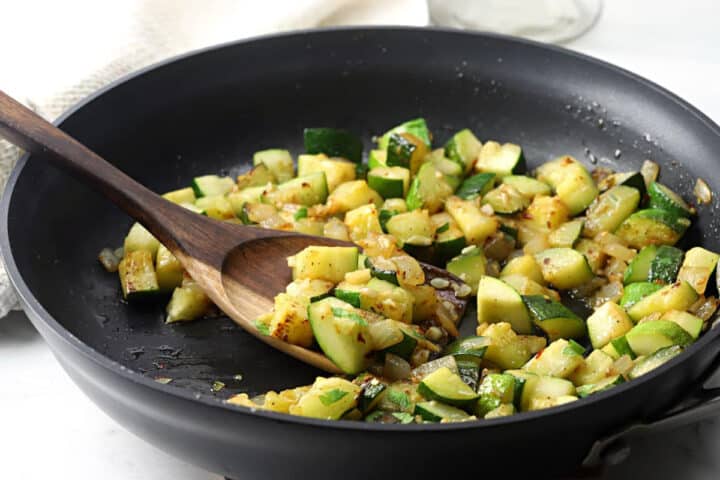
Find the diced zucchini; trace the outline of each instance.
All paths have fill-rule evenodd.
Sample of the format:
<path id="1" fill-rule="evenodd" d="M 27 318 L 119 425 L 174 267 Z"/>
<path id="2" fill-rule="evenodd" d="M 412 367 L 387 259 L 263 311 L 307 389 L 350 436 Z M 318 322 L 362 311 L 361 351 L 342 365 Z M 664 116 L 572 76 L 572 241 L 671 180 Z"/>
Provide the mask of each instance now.
<path id="1" fill-rule="evenodd" d="M 616 235 L 633 248 L 641 248 L 648 245 L 674 245 L 682 236 L 690 225 L 690 220 L 667 211 L 656 209 L 645 209 L 634 213 L 624 221 L 616 231 Z"/>
<path id="2" fill-rule="evenodd" d="M 414 298 L 412 294 L 390 282 L 376 278 L 371 278 L 366 287 L 372 292 L 376 292 L 370 299 L 363 301 L 361 307 L 365 309 L 369 309 L 386 317 L 407 324 L 412 323 L 413 314 Z"/>
<path id="3" fill-rule="evenodd" d="M 171 323 L 181 321 L 192 321 L 201 317 L 207 313 L 212 303 L 203 290 L 194 282 L 190 282 L 174 289 L 171 299 L 166 308 L 166 323 Z"/>
<path id="4" fill-rule="evenodd" d="M 238 215 L 243 224 L 248 225 L 255 225 L 274 216 L 276 216 L 278 212 L 276 208 L 271 204 L 248 202 L 243 205 L 241 210 Z"/>
<path id="5" fill-rule="evenodd" d="M 488 323 L 509 322 L 516 333 L 529 334 L 532 330 L 532 323 L 530 317 L 519 293 L 501 280 L 487 276 L 482 276 L 477 287 L 477 319 L 479 324 Z"/>
<path id="6" fill-rule="evenodd" d="M 613 302 L 610 301 L 605 303 L 594 312 L 586 321 L 589 335 L 592 344 L 595 349 L 600 349 L 614 339 L 624 335 L 633 328 L 633 323 L 623 308 Z"/>
<path id="7" fill-rule="evenodd" d="M 568 221 L 570 214 L 568 208 L 559 197 L 555 196 L 551 197 L 541 196 L 536 196 L 531 203 L 523 215 L 527 222 L 539 229 L 548 231 L 556 229 L 563 224 Z"/>
<path id="8" fill-rule="evenodd" d="M 406 202 L 409 210 L 425 208 L 431 213 L 435 213 L 441 209 L 444 201 L 452 194 L 453 190 L 451 186 L 445 181 L 443 176 L 432 163 L 425 163 L 420 168 L 417 174 L 413 180 L 407 195 Z"/>
<path id="9" fill-rule="evenodd" d="M 330 128 L 304 128 L 304 143 L 305 151 L 310 154 L 316 154 L 323 153 L 331 157 L 341 157 L 356 163 L 361 162 L 362 158 L 363 145 L 359 137 L 345 130 Z"/>
<path id="10" fill-rule="evenodd" d="M 295 178 L 288 181 L 277 186 L 277 189 L 263 194 L 272 203 L 279 204 L 293 203 L 308 206 L 324 203 L 328 196 L 328 186 L 324 172 L 317 172 L 304 176 Z"/>
<path id="11" fill-rule="evenodd" d="M 655 320 L 640 323 L 634 327 L 627 333 L 626 338 L 628 343 L 633 351 L 638 355 L 650 355 L 663 348 L 674 345 L 683 346 L 692 343 L 693 339 L 689 333 L 676 323 L 668 320 Z"/>
<path id="12" fill-rule="evenodd" d="M 559 227 L 551 232 L 548 237 L 548 241 L 552 247 L 556 247 L 572 248 L 578 240 L 583 229 L 584 221 L 579 219 L 564 223 Z"/>
<path id="13" fill-rule="evenodd" d="M 454 135 L 446 144 L 444 148 L 444 153 L 446 157 L 462 166 L 464 172 L 469 172 L 472 168 L 482 148 L 482 144 L 472 132 L 468 129 L 463 129 Z"/>
<path id="14" fill-rule="evenodd" d="M 183 189 L 176 190 L 163 194 L 163 198 L 177 204 L 194 203 L 196 199 L 195 194 L 192 187 L 182 188 Z"/>
<path id="15" fill-rule="evenodd" d="M 435 228 L 435 234 L 434 247 L 436 260 L 440 263 L 444 263 L 460 254 L 463 249 L 467 246 L 467 242 L 463 233 L 449 214 L 443 212 L 431 216 L 431 220 Z"/>
<path id="16" fill-rule="evenodd" d="M 490 205 L 495 213 L 509 215 L 517 213 L 525 209 L 529 204 L 528 199 L 517 191 L 513 186 L 506 184 L 502 184 L 487 193 L 482 199 L 482 203 Z"/>
<path id="17" fill-rule="evenodd" d="M 463 200 L 454 196 L 447 199 L 445 205 L 446 211 L 451 215 L 465 235 L 467 241 L 471 244 L 482 244 L 482 242 L 497 231 L 499 227 L 499 223 L 497 219 L 492 216 L 485 215 L 473 201 Z"/>
<path id="18" fill-rule="evenodd" d="M 526 336 L 518 336 L 513 330 L 510 324 L 506 322 L 490 324 L 484 331 L 483 336 L 489 339 L 490 343 L 485 353 L 484 358 L 501 369 L 508 369 L 519 368 L 527 362 L 532 355 L 544 348 L 545 344 L 545 340 L 540 337 Z"/>
<path id="19" fill-rule="evenodd" d="M 358 407 L 365 415 L 375 409 L 379 403 L 383 394 L 385 393 L 387 386 L 376 378 L 372 378 L 372 379 L 364 383 L 358 399 Z"/>
<path id="20" fill-rule="evenodd" d="M 519 293 L 522 295 L 540 295 L 548 297 L 555 300 L 559 300 L 560 296 L 556 291 L 549 289 L 525 276 L 517 274 L 510 275 L 501 276 L 501 280 L 509 285 Z"/>
<path id="21" fill-rule="evenodd" d="M 318 377 L 313 384 L 309 391 L 300 397 L 296 404 L 289 406 L 289 413 L 294 415 L 331 420 L 338 420 L 348 411 L 356 406 L 361 387 L 347 380 L 337 377 L 326 378 Z"/>
<path id="22" fill-rule="evenodd" d="M 366 295 L 363 295 L 363 290 L 367 288 L 365 285 L 359 284 L 351 284 L 347 282 L 341 282 L 334 290 L 334 296 L 339 299 L 350 304 L 354 307 L 362 309 L 364 304 L 369 309 L 369 300 Z"/>
<path id="23" fill-rule="evenodd" d="M 516 385 L 516 379 L 524 383 L 524 379 L 517 379 L 513 376 L 508 374 L 503 374 L 491 373 L 484 377 L 478 389 L 479 397 L 474 407 L 473 411 L 478 417 L 482 417 L 504 404 L 511 404 L 515 401 Z"/>
<path id="24" fill-rule="evenodd" d="M 159 289 L 158 283 L 154 267 L 152 254 L 146 250 L 134 250 L 136 251 L 126 252 L 124 257 L 120 262 L 118 266 L 118 270 L 123 296 L 128 301 L 140 300 L 158 293 Z"/>
<path id="25" fill-rule="evenodd" d="M 417 245 L 431 245 L 434 237 L 434 229 L 427 210 L 415 210 L 405 213 L 395 215 L 386 222 L 386 228 L 387 232 L 395 237 L 401 247 L 406 244 Z"/>
<path id="26" fill-rule="evenodd" d="M 537 375 L 533 373 L 522 370 L 509 370 L 504 373 L 526 380 L 522 391 L 520 403 L 521 410 L 526 411 L 549 407 L 558 405 L 554 399 L 575 395 L 575 387 L 570 381 L 558 378 Z"/>
<path id="27" fill-rule="evenodd" d="M 547 184 L 531 177 L 520 175 L 509 175 L 502 178 L 502 183 L 513 186 L 517 191 L 531 201 L 536 196 L 547 196 L 551 195 L 551 187 Z"/>
<path id="28" fill-rule="evenodd" d="M 533 411 L 545 409 L 560 406 L 578 400 L 578 397 L 574 395 L 563 395 L 555 397 L 532 397 L 530 403 L 527 409 L 529 411 Z"/>
<path id="29" fill-rule="evenodd" d="M 584 361 L 582 353 L 582 347 L 577 348 L 565 339 L 558 339 L 539 352 L 524 365 L 523 369 L 536 374 L 550 376 L 560 378 L 567 378 L 578 368 L 582 365 Z"/>
<path id="30" fill-rule="evenodd" d="M 541 165 L 537 170 L 537 179 L 551 185 L 556 194 L 566 205 L 571 215 L 575 215 L 586 209 L 598 195 L 598 189 L 588 171 L 580 162 L 569 156 L 564 156 Z"/>
<path id="31" fill-rule="evenodd" d="M 199 177 L 195 177 L 192 182 L 192 187 L 196 197 L 223 195 L 227 194 L 233 187 L 235 183 L 230 177 L 221 177 L 217 175 L 206 175 Z"/>
<path id="32" fill-rule="evenodd" d="M 683 347 L 676 345 L 664 348 L 657 351 L 653 354 L 649 356 L 637 359 L 635 364 L 629 375 L 630 379 L 635 379 L 659 367 L 679 354 L 683 352 Z"/>
<path id="33" fill-rule="evenodd" d="M 407 360 L 411 359 L 412 355 L 416 348 L 419 339 L 416 333 L 409 329 L 400 327 L 399 329 L 402 333 L 402 337 L 401 341 L 389 347 L 384 350 L 385 353 L 391 353 Z"/>
<path id="34" fill-rule="evenodd" d="M 372 348 L 369 342 L 368 325 L 361 315 L 349 304 L 333 297 L 330 297 L 310 304 L 308 308 L 308 316 L 315 339 L 323 352 L 331 360 L 345 373 L 352 374 L 359 372 L 365 367 L 366 355 Z"/>
<path id="35" fill-rule="evenodd" d="M 235 218 L 234 208 L 226 196 L 222 195 L 209 195 L 196 199 L 195 206 L 204 211 L 207 216 L 219 220 L 227 220 L 225 219 Z"/>
<path id="36" fill-rule="evenodd" d="M 369 152 L 368 157 L 368 168 L 371 170 L 375 168 L 382 167 L 387 167 L 386 159 L 387 151 L 378 149 L 374 149 Z"/>
<path id="37" fill-rule="evenodd" d="M 487 413 L 483 418 L 487 420 L 489 419 L 498 418 L 514 415 L 516 412 L 516 407 L 512 404 L 503 404 Z"/>
<path id="38" fill-rule="evenodd" d="M 610 341 L 606 346 L 602 348 L 602 351 L 608 355 L 614 360 L 618 359 L 624 355 L 628 355 L 632 359 L 636 358 L 636 355 L 628 343 L 625 335 L 617 338 Z"/>
<path id="39" fill-rule="evenodd" d="M 445 157 L 442 149 L 438 149 L 425 156 L 424 161 L 432 163 L 438 171 L 442 174 L 444 179 L 453 190 L 457 189 L 460 185 L 464 176 L 464 172 L 462 166 L 455 162 Z"/>
<path id="40" fill-rule="evenodd" d="M 459 339 L 448 345 L 445 351 L 446 355 L 451 355 L 455 357 L 456 361 L 461 362 L 471 362 L 479 365 L 483 358 L 491 341 L 487 337 L 479 336 L 471 336 Z"/>
<path id="41" fill-rule="evenodd" d="M 520 275 L 528 278 L 539 284 L 543 284 L 545 281 L 542 275 L 542 271 L 534 256 L 530 255 L 523 255 L 512 259 L 505 265 L 500 274 L 501 278 L 513 275 Z"/>
<path id="42" fill-rule="evenodd" d="M 465 200 L 469 200 L 484 195 L 492 189 L 495 181 L 495 173 L 486 172 L 476 174 L 464 180 L 458 189 L 456 193 L 457 196 Z"/>
<path id="43" fill-rule="evenodd" d="M 146 251 L 150 253 L 151 259 L 155 258 L 160 242 L 138 222 L 133 224 L 124 240 L 124 254 L 127 255 L 132 252 L 137 251 Z"/>
<path id="44" fill-rule="evenodd" d="M 624 286 L 623 295 L 620 300 L 620 305 L 627 310 L 643 298 L 663 288 L 664 286 L 647 282 L 637 282 Z"/>
<path id="45" fill-rule="evenodd" d="M 308 298 L 304 297 L 290 295 L 286 293 L 280 293 L 275 297 L 274 302 L 273 316 L 268 326 L 269 335 L 289 343 L 302 346 L 307 348 L 311 346 L 313 342 L 313 333 L 308 318 L 308 306 L 310 302 Z"/>
<path id="46" fill-rule="evenodd" d="M 630 318 L 637 322 L 644 317 L 657 312 L 663 313 L 672 310 L 686 311 L 697 300 L 698 295 L 692 286 L 688 283 L 684 281 L 680 281 L 662 288 L 638 301 L 627 310 Z"/>
<path id="47" fill-rule="evenodd" d="M 616 375 L 601 380 L 594 384 L 589 384 L 583 385 L 577 388 L 577 394 L 579 398 L 584 398 L 592 394 L 608 390 L 609 389 L 625 382 L 623 375 Z"/>
<path id="48" fill-rule="evenodd" d="M 529 295 L 522 297 L 534 323 L 547 334 L 551 341 L 560 338 L 582 338 L 586 332 L 586 326 L 584 321 L 561 303 L 539 295 Z"/>
<path id="49" fill-rule="evenodd" d="M 474 391 L 478 390 L 477 389 L 480 378 L 480 365 L 472 361 L 457 360 L 458 374 L 465 384 L 466 384 Z"/>
<path id="50" fill-rule="evenodd" d="M 465 384 L 459 376 L 446 367 L 441 367 L 423 378 L 418 387 L 418 392 L 424 397 L 429 400 L 433 400 L 450 405 L 461 407 L 466 407 L 478 399 L 478 394 Z"/>
<path id="51" fill-rule="evenodd" d="M 366 256 L 364 266 L 370 270 L 373 277 L 389 282 L 395 285 L 398 285 L 397 272 L 397 268 L 392 261 L 379 257 L 371 258 Z"/>
<path id="52" fill-rule="evenodd" d="M 469 420 L 471 417 L 461 409 L 435 401 L 426 401 L 424 402 L 418 402 L 415 406 L 415 414 L 420 416 L 423 420 L 433 422 L 447 421 L 452 422 Z"/>
<path id="53" fill-rule="evenodd" d="M 682 217 L 690 217 L 692 214 L 692 209 L 681 197 L 666 186 L 657 182 L 653 182 L 648 186 L 647 191 L 649 198 L 649 208 L 661 209 Z"/>
<path id="54" fill-rule="evenodd" d="M 658 247 L 656 255 L 651 262 L 648 274 L 648 281 L 652 283 L 657 283 L 666 284 L 673 283 L 676 279 L 683 261 L 684 253 L 682 250 L 671 246 L 663 245 Z"/>
<path id="55" fill-rule="evenodd" d="M 181 285 L 183 278 L 183 267 L 179 261 L 165 246 L 161 244 L 158 249 L 156 258 L 155 269 L 158 285 L 160 290 L 168 292 Z"/>
<path id="56" fill-rule="evenodd" d="M 696 290 L 698 294 L 704 294 L 708 283 L 712 275 L 716 268 L 720 255 L 700 247 L 694 247 L 686 252 L 684 261 L 677 276 L 677 280 L 686 281 Z"/>
<path id="57" fill-rule="evenodd" d="M 602 180 L 599 185 L 600 189 L 604 191 L 619 185 L 631 187 L 636 189 L 639 191 L 641 200 L 646 197 L 646 184 L 643 176 L 640 172 L 636 171 L 634 172 L 628 172 L 612 174 Z"/>
<path id="58" fill-rule="evenodd" d="M 378 167 L 373 169 L 368 173 L 367 180 L 369 186 L 380 194 L 384 198 L 404 198 L 408 190 L 410 178 L 410 172 L 407 168 L 399 167 Z"/>
<path id="59" fill-rule="evenodd" d="M 408 133 L 394 133 L 390 135 L 387 148 L 386 163 L 388 167 L 401 167 L 409 169 L 413 174 L 417 172 L 427 153 L 427 149 L 422 140 Z"/>
<path id="60" fill-rule="evenodd" d="M 323 236 L 325 223 L 322 221 L 309 218 L 301 218 L 294 221 L 293 226 L 293 231 L 294 231 L 308 235 Z"/>
<path id="61" fill-rule="evenodd" d="M 394 133 L 409 133 L 418 138 L 424 143 L 427 148 L 430 148 L 431 144 L 431 135 L 427 126 L 426 121 L 422 118 L 418 118 L 409 120 L 391 129 L 380 138 L 378 145 L 381 150 L 385 150 L 387 149 L 390 136 Z"/>
<path id="62" fill-rule="evenodd" d="M 367 204 L 348 211 L 345 216 L 344 222 L 348 229 L 350 238 L 356 241 L 364 239 L 371 233 L 379 234 L 383 233 L 382 227 L 380 221 L 380 215 L 377 208 L 374 204 Z"/>
<path id="63" fill-rule="evenodd" d="M 684 311 L 671 310 L 663 314 L 660 319 L 673 322 L 677 324 L 690 334 L 693 339 L 697 339 L 701 333 L 704 323 L 702 319 L 696 316 Z"/>
<path id="64" fill-rule="evenodd" d="M 356 179 L 356 164 L 341 158 L 329 158 L 324 154 L 318 154 L 314 155 L 306 154 L 298 156 L 298 177 L 302 177 L 319 172 L 323 172 L 326 178 L 328 190 L 331 193 L 336 187 L 342 183 L 354 180 Z"/>
<path id="65" fill-rule="evenodd" d="M 382 199 L 376 191 L 370 188 L 365 180 L 356 180 L 341 184 L 328 196 L 327 203 L 333 213 L 340 213 L 349 211 L 364 205 L 372 203 L 377 207 L 382 206 Z"/>
<path id="66" fill-rule="evenodd" d="M 304 249 L 293 257 L 291 257 L 289 263 L 292 268 L 293 276 L 293 280 L 304 279 L 320 279 L 329 281 L 334 283 L 338 283 L 342 281 L 346 273 L 353 271 L 357 269 L 358 256 L 358 251 L 357 247 L 341 247 L 311 246 Z"/>
<path id="67" fill-rule="evenodd" d="M 525 159 L 521 147 L 517 145 L 509 143 L 502 144 L 492 141 L 488 141 L 482 146 L 475 164 L 475 171 L 480 172 L 488 172 L 495 173 L 498 178 L 502 178 L 515 173 L 524 173 L 526 166 Z"/>
<path id="68" fill-rule="evenodd" d="M 543 251 L 535 255 L 535 259 L 540 266 L 545 281 L 560 289 L 571 289 L 579 286 L 589 281 L 593 278 L 593 273 L 584 255 L 570 248 L 552 248 Z"/>
<path id="69" fill-rule="evenodd" d="M 585 223 L 585 235 L 589 237 L 594 237 L 602 232 L 614 232 L 622 223 L 626 219 L 633 213 L 639 204 L 640 200 L 640 194 L 637 189 L 627 186 L 616 186 L 600 195 L 589 207 L 587 213 L 587 219 Z"/>
<path id="70" fill-rule="evenodd" d="M 263 163 L 255 166 L 248 172 L 237 177 L 237 188 L 242 189 L 259 186 L 264 186 L 270 183 L 277 183 L 277 180 L 269 168 Z"/>
<path id="71" fill-rule="evenodd" d="M 576 244 L 574 248 L 585 256 L 592 271 L 596 274 L 600 274 L 605 262 L 607 256 L 602 249 L 601 245 L 592 240 L 581 238 Z"/>
<path id="72" fill-rule="evenodd" d="M 649 278 L 650 267 L 657 253 L 658 246 L 654 245 L 649 245 L 642 248 L 629 264 L 624 273 L 624 284 L 626 285 L 639 282 L 647 282 Z"/>
<path id="73" fill-rule="evenodd" d="M 255 152 L 253 159 L 253 165 L 265 164 L 273 174 L 279 183 L 283 183 L 293 178 L 294 174 L 294 169 L 293 160 L 289 152 L 290 151 L 279 149 L 270 149 L 266 150 Z"/>
<path id="74" fill-rule="evenodd" d="M 265 193 L 267 187 L 259 186 L 261 187 L 252 187 L 236 192 L 232 192 L 227 195 L 227 200 L 229 201 L 236 216 L 240 217 L 242 214 L 243 206 L 247 203 L 260 203 Z"/>
<path id="75" fill-rule="evenodd" d="M 601 350 L 593 350 L 584 361 L 568 378 L 577 386 L 590 384 L 594 384 L 609 376 L 615 360 L 609 355 Z"/>
<path id="76" fill-rule="evenodd" d="M 333 287 L 333 283 L 325 280 L 315 279 L 303 279 L 301 280 L 295 280 L 286 286 L 286 293 L 292 296 L 304 298 L 311 302 L 320 300 L 328 296 Z"/>
<path id="77" fill-rule="evenodd" d="M 476 294 L 480 278 L 484 275 L 487 261 L 480 248 L 476 247 L 466 251 L 457 257 L 453 258 L 450 262 L 447 263 L 446 268 L 449 272 L 457 276 L 472 288 L 472 294 Z"/>

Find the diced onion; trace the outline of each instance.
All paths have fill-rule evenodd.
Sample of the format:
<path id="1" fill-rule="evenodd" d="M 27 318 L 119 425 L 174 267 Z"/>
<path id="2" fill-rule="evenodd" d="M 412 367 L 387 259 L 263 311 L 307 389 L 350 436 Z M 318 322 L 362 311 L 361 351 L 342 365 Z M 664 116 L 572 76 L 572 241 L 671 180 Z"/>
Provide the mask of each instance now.
<path id="1" fill-rule="evenodd" d="M 713 316 L 717 309 L 720 302 L 718 299 L 712 296 L 706 298 L 701 296 L 699 300 L 688 309 L 689 312 L 707 322 Z"/>
<path id="2" fill-rule="evenodd" d="M 548 235 L 545 233 L 537 232 L 532 238 L 531 240 L 526 243 L 523 249 L 525 254 L 532 255 L 538 253 L 547 249 L 551 247 L 548 240 Z"/>
<path id="3" fill-rule="evenodd" d="M 593 297 L 592 306 L 596 308 L 609 301 L 617 302 L 622 297 L 623 291 L 623 287 L 622 283 L 618 281 L 614 281 L 603 286 L 596 291 Z"/>
<path id="4" fill-rule="evenodd" d="M 629 355 L 623 355 L 616 360 L 613 364 L 611 368 L 612 372 L 616 375 L 627 375 L 633 367 L 634 363 Z"/>
<path id="5" fill-rule="evenodd" d="M 114 253 L 110 248 L 103 248 L 98 255 L 98 259 L 107 272 L 117 272 L 120 259 Z"/>
<path id="6" fill-rule="evenodd" d="M 645 160 L 642 165 L 640 172 L 644 179 L 646 186 L 648 186 L 652 183 L 656 181 L 657 177 L 658 177 L 660 168 L 658 164 L 649 160 Z"/>
<path id="7" fill-rule="evenodd" d="M 403 338 L 403 333 L 397 325 L 395 321 L 391 320 L 384 320 L 382 321 L 371 323 L 368 328 L 368 331 L 374 350 L 383 350 L 389 347 L 397 344 L 401 342 Z"/>
<path id="8" fill-rule="evenodd" d="M 401 286 L 409 285 L 410 286 L 415 286 L 423 284 L 425 281 L 425 275 L 419 263 L 413 257 L 406 255 L 392 257 L 392 261 L 397 268 L 397 278 Z"/>
<path id="9" fill-rule="evenodd" d="M 344 223 L 335 217 L 331 217 L 326 223 L 323 228 L 323 236 L 337 240 L 348 241 L 350 240 L 347 228 Z"/>
<path id="10" fill-rule="evenodd" d="M 439 368 L 446 367 L 454 373 L 458 372 L 457 364 L 454 357 L 451 354 L 423 364 L 411 371 L 413 379 L 419 381 Z"/>
<path id="11" fill-rule="evenodd" d="M 610 256 L 626 262 L 632 260 L 635 256 L 635 251 L 617 243 L 611 243 L 603 246 L 602 249 L 603 252 Z"/>
<path id="12" fill-rule="evenodd" d="M 693 192 L 698 204 L 709 204 L 712 200 L 712 192 L 706 182 L 702 179 L 698 178 L 695 185 Z"/>
<path id="13" fill-rule="evenodd" d="M 409 378 L 411 374 L 411 366 L 406 360 L 399 356 L 389 353 L 385 354 L 385 362 L 383 370 L 383 376 L 389 380 L 393 381 L 398 380 L 404 380 Z"/>

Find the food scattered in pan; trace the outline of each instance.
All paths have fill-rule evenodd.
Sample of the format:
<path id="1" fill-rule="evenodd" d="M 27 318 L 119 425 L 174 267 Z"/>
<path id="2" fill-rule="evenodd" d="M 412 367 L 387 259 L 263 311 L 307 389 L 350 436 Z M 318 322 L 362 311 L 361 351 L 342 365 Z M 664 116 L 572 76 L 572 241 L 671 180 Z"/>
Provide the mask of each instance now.
<path id="1" fill-rule="evenodd" d="M 261 332 L 301 346 L 318 348 L 347 375 L 318 379 L 311 385 L 250 397 L 243 393 L 229 398 L 228 403 L 309 417 L 391 423 L 452 422 L 493 418 L 562 405 L 609 389 L 647 373 L 680 353 L 706 330 L 718 306 L 715 270 L 720 256 L 696 245 L 685 251 L 675 246 L 689 227 L 696 208 L 659 181 L 659 166 L 647 160 L 638 172 L 613 172 L 599 167 L 592 172 L 571 156 L 561 156 L 528 172 L 522 148 L 512 143 L 480 142 L 469 129 L 456 133 L 442 148 L 432 149 L 432 136 L 424 119 L 412 119 L 383 134 L 363 164 L 361 140 L 346 131 L 324 128 L 305 130 L 305 152 L 295 162 L 288 151 L 276 149 L 256 152 L 252 169 L 235 180 L 215 175 L 196 176 L 191 186 L 165 194 L 165 198 L 201 214 L 225 221 L 293 231 L 354 242 L 358 247 L 310 246 L 287 260 L 294 280 L 275 298 L 274 309 L 255 321 Z M 169 295 L 166 322 L 192 321 L 211 313 L 213 305 L 170 252 L 139 224 L 134 224 L 120 250 L 103 249 L 98 258 L 108 271 L 118 271 L 124 298 L 130 301 Z M 459 297 L 477 296 L 477 328 L 474 336 L 459 337 L 457 311 L 437 293 L 449 288 Z M 462 281 L 427 277 L 416 259 L 445 267 Z M 701 180 L 693 191 L 699 203 L 709 203 L 712 194 Z M 580 302 L 590 313 L 583 318 L 576 307 Z"/>

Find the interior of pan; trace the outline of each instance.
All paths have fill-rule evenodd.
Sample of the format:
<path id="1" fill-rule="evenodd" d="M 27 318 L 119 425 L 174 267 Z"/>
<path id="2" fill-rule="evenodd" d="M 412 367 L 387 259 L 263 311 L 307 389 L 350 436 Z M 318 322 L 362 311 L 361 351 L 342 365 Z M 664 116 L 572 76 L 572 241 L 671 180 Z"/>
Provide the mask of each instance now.
<path id="1" fill-rule="evenodd" d="M 372 136 L 404 120 L 421 115 L 428 120 L 439 146 L 456 130 L 469 127 L 482 139 L 521 143 L 531 167 L 561 154 L 573 155 L 590 166 L 604 166 L 621 170 L 637 170 L 645 158 L 661 164 L 661 180 L 690 199 L 695 178 L 702 176 L 715 192 L 720 191 L 720 178 L 709 174 L 717 167 L 715 156 L 720 149 L 717 130 L 706 119 L 657 88 L 615 69 L 554 49 L 496 37 L 413 29 L 375 29 L 300 33 L 231 45 L 172 62 L 121 83 L 83 105 L 62 122 L 62 127 L 139 181 L 160 192 L 187 185 L 194 176 L 207 173 L 236 174 L 249 166 L 254 151 L 274 147 L 287 148 L 296 154 L 302 151 L 302 128 L 310 126 L 343 127 L 362 135 L 369 150 Z M 131 306 L 121 300 L 116 276 L 105 272 L 95 258 L 100 248 L 120 246 L 131 220 L 101 196 L 33 157 L 16 176 L 8 211 L 8 241 L 23 284 L 55 320 L 92 349 L 130 369 L 155 377 L 173 378 L 171 386 L 224 398 L 238 392 L 256 393 L 310 382 L 319 373 L 257 341 L 223 317 L 172 325 L 163 324 L 163 302 Z M 700 208 L 699 219 L 683 242 L 720 250 L 715 204 Z M 215 380 L 227 385 L 219 392 L 210 391 Z M 465 328 L 474 322 L 471 311 Z"/>

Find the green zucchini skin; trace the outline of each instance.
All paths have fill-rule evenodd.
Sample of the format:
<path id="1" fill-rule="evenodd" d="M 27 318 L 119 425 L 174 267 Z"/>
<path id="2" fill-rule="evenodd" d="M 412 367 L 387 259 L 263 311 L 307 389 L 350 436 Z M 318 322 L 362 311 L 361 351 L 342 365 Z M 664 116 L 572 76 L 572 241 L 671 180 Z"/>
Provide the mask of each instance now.
<path id="1" fill-rule="evenodd" d="M 693 214 L 691 207 L 675 192 L 668 188 L 668 187 L 657 182 L 653 182 L 648 187 L 649 204 L 650 208 L 662 209 L 682 217 L 691 217 Z"/>
<path id="2" fill-rule="evenodd" d="M 315 154 L 323 153 L 331 157 L 341 157 L 359 164 L 362 160 L 363 145 L 360 138 L 346 130 L 331 128 L 306 128 L 304 131 L 304 145 L 306 153 Z"/>
<path id="3" fill-rule="evenodd" d="M 666 284 L 673 283 L 676 279 L 684 258 L 684 252 L 677 248 L 670 246 L 662 245 L 657 250 L 657 252 L 650 265 L 648 276 L 648 281 L 652 283 L 659 283 Z"/>
<path id="4" fill-rule="evenodd" d="M 618 228 L 615 233 L 632 248 L 641 248 L 648 245 L 674 245 L 683 235 L 690 225 L 690 220 L 674 213 L 659 209 L 646 209 L 637 211 L 628 217 Z"/>
<path id="5" fill-rule="evenodd" d="M 379 279 L 392 283 L 395 285 L 399 285 L 397 277 L 397 273 L 394 271 L 381 269 L 376 266 L 369 257 L 365 257 L 365 267 L 370 269 L 372 276 Z"/>
<path id="6" fill-rule="evenodd" d="M 653 293 L 662 288 L 662 285 L 648 282 L 636 282 L 625 286 L 622 296 L 619 303 L 623 308 L 628 309 L 643 298 Z"/>
<path id="7" fill-rule="evenodd" d="M 658 247 L 655 245 L 648 245 L 640 250 L 636 256 L 632 259 L 624 273 L 624 284 L 627 285 L 638 282 L 648 282 L 650 269 L 653 260 L 657 254 Z"/>
<path id="8" fill-rule="evenodd" d="M 586 328 L 585 321 L 561 303 L 550 299 L 540 295 L 526 295 L 521 297 L 526 306 L 535 325 L 548 335 L 551 341 L 560 338 L 582 338 L 586 333 Z"/>
<path id="9" fill-rule="evenodd" d="M 484 172 L 471 176 L 464 180 L 456 192 L 457 196 L 465 200 L 474 198 L 478 196 L 484 195 L 492 189 L 495 180 L 496 174 L 491 172 Z"/>

